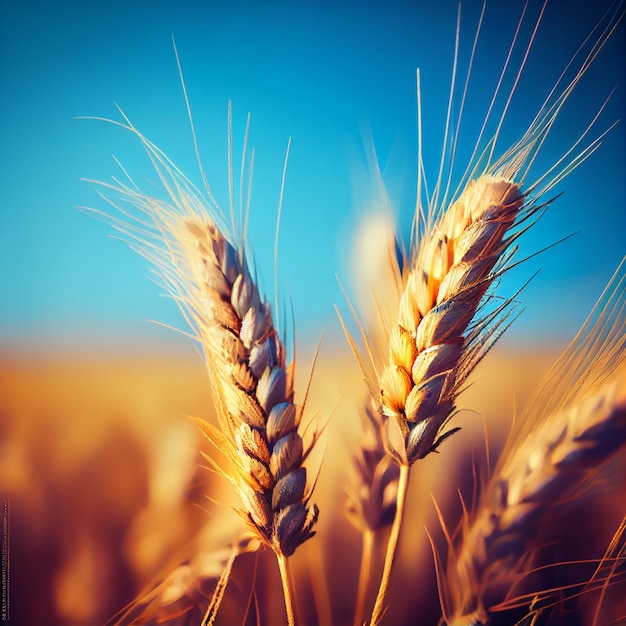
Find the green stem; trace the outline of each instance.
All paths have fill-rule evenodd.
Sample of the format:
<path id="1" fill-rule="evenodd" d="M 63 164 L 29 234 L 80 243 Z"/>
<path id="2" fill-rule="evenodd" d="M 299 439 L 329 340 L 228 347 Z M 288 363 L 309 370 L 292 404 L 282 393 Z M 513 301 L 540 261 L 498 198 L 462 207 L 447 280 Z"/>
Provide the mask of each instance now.
<path id="1" fill-rule="evenodd" d="M 354 622 L 354 626 L 363 626 L 363 616 L 367 590 L 370 576 L 374 541 L 374 531 L 368 528 L 363 531 L 362 536 L 363 540 L 360 570 L 356 605 Z"/>
<path id="2" fill-rule="evenodd" d="M 282 583 L 287 617 L 288 625 L 292 626 L 296 625 L 294 606 L 294 592 L 292 586 L 287 564 L 287 558 L 284 554 L 277 553 L 278 562 Z"/>
<path id="3" fill-rule="evenodd" d="M 370 622 L 370 626 L 377 626 L 380 622 L 383 613 L 385 597 L 389 584 L 394 560 L 404 513 L 410 467 L 409 465 L 401 465 L 398 484 L 396 511 L 387 546 L 384 567 L 380 585 Z"/>

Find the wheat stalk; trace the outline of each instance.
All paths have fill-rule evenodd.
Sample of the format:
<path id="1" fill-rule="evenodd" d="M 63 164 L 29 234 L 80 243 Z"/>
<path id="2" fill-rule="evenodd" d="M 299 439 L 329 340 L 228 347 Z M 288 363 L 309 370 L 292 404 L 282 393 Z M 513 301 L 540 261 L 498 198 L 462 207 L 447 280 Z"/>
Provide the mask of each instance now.
<path id="1" fill-rule="evenodd" d="M 295 612 L 286 561 L 302 543 L 313 536 L 319 508 L 309 502 L 312 492 L 304 463 L 317 438 L 316 433 L 306 446 L 299 431 L 303 408 L 294 404 L 293 363 L 288 364 L 284 344 L 275 327 L 270 305 L 261 295 L 247 262 L 244 243 L 245 235 L 227 238 L 225 222 L 207 184 L 208 197 L 203 197 L 166 157 L 125 118 L 124 128 L 134 133 L 144 146 L 169 197 L 167 201 L 146 195 L 132 183 L 99 184 L 121 197 L 131 210 L 108 200 L 132 222 L 108 218 L 114 226 L 135 240 L 131 245 L 151 262 L 192 328 L 203 351 L 218 413 L 219 428 L 201 419 L 195 420 L 200 429 L 229 463 L 225 468 L 207 456 L 212 468 L 232 483 L 243 505 L 239 512 L 260 542 L 274 551 L 279 563 L 289 623 L 295 623 Z"/>
<path id="2" fill-rule="evenodd" d="M 364 413 L 367 418 L 364 437 L 353 458 L 353 470 L 351 486 L 348 492 L 346 511 L 348 518 L 361 533 L 362 539 L 362 547 L 361 562 L 357 587 L 357 596 L 353 626 L 361 626 L 370 578 L 375 534 L 380 530 L 392 524 L 396 514 L 398 484 L 400 472 L 400 468 L 394 459 L 386 452 L 384 444 L 384 424 L 378 412 L 366 405 Z"/>
<path id="3" fill-rule="evenodd" d="M 587 480 L 596 476 L 598 468 L 626 448 L 626 367 L 622 364 L 626 356 L 626 277 L 623 262 L 607 289 L 575 340 L 549 373 L 547 381 L 531 402 L 500 460 L 475 512 L 463 522 L 461 543 L 456 550 L 451 544 L 446 576 L 448 589 L 442 592 L 445 619 L 449 625 L 488 624 L 491 609 L 513 592 L 515 586 L 532 567 L 536 551 L 542 544 L 541 528 L 549 521 L 551 514 Z"/>
<path id="4" fill-rule="evenodd" d="M 387 449 L 400 465 L 396 514 L 389 538 L 382 577 L 371 620 L 372 626 L 380 622 L 400 532 L 410 468 L 414 462 L 437 450 L 442 442 L 459 429 L 446 427 L 455 411 L 456 399 L 469 375 L 504 330 L 511 311 L 512 300 L 495 301 L 491 292 L 497 280 L 509 265 L 515 249 L 512 245 L 523 229 L 511 234 L 511 229 L 525 222 L 532 225 L 530 218 L 551 201 L 539 204 L 541 198 L 597 148 L 602 137 L 598 137 L 580 152 L 576 150 L 597 118 L 554 166 L 529 185 L 525 185 L 525 178 L 563 105 L 610 35 L 618 18 L 613 16 L 582 62 L 573 79 L 558 92 L 558 82 L 521 138 L 494 162 L 495 149 L 508 106 L 526 61 L 542 15 L 537 21 L 495 133 L 483 148 L 481 141 L 491 112 L 490 108 L 475 145 L 474 151 L 450 203 L 454 154 L 459 128 L 452 134 L 453 148 L 446 181 L 444 166 L 455 80 L 453 73 L 444 144 L 438 179 L 424 215 L 422 207 L 422 179 L 420 75 L 418 70 L 418 179 L 413 246 L 398 280 L 395 274 L 391 280 L 402 285 L 396 318 L 388 333 L 388 355 L 381 360 L 364 327 L 359 326 L 369 357 L 361 356 L 355 342 L 346 331 L 350 343 L 359 360 L 375 406 L 387 422 Z M 492 100 L 492 105 L 508 68 L 508 57 Z M 488 303 L 492 305 L 491 312 L 483 308 Z"/>
<path id="5" fill-rule="evenodd" d="M 207 591 L 214 587 L 213 600 L 210 609 L 219 605 L 235 558 L 241 554 L 256 551 L 258 547 L 258 540 L 247 533 L 224 546 L 212 549 L 201 545 L 194 545 L 194 551 L 189 558 L 179 564 L 173 569 L 155 581 L 130 604 L 108 623 L 120 626 L 131 624 L 160 623 L 193 610 L 193 606 L 200 601 L 198 597 L 205 599 Z M 191 608 L 180 610 L 179 605 L 186 601 L 191 604 Z"/>

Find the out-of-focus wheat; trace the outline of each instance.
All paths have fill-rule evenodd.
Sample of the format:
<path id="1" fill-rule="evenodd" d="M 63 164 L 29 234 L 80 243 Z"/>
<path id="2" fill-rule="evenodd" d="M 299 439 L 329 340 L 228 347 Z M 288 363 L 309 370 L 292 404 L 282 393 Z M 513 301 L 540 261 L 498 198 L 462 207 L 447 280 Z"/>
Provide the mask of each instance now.
<path id="1" fill-rule="evenodd" d="M 541 526 L 549 521 L 551 511 L 600 465 L 609 460 L 626 446 L 626 370 L 622 370 L 611 383 L 607 384 L 600 392 L 567 411 L 562 412 L 530 434 L 494 477 L 464 539 L 452 569 L 448 569 L 448 581 L 453 588 L 454 614 L 447 620 L 450 625 L 489 623 L 489 607 L 484 603 L 499 604 L 520 581 L 520 574 L 531 570 L 534 553 L 541 544 Z"/>
<path id="2" fill-rule="evenodd" d="M 367 406 L 363 411 L 367 418 L 365 429 L 367 434 L 353 457 L 354 471 L 348 494 L 347 511 L 348 518 L 361 531 L 369 530 L 375 531 L 392 523 L 396 505 L 397 486 L 399 467 L 384 450 L 382 430 L 383 426 L 377 413 Z"/>
<path id="3" fill-rule="evenodd" d="M 489 622 L 490 609 L 511 596 L 517 585 L 523 586 L 524 574 L 530 573 L 535 563 L 535 554 L 545 540 L 542 532 L 558 508 L 585 482 L 588 490 L 599 467 L 626 448 L 626 368 L 623 363 L 626 358 L 626 261 L 621 265 L 608 288 L 606 301 L 601 299 L 576 339 L 551 371 L 544 386 L 530 403 L 500 460 L 477 508 L 464 519 L 460 546 L 450 546 L 445 586 L 442 593 L 445 618 L 449 625 L 485 624 Z"/>
<path id="4" fill-rule="evenodd" d="M 353 626 L 361 626 L 371 571 L 371 566 L 376 532 L 392 524 L 396 512 L 398 483 L 400 468 L 393 458 L 386 452 L 384 444 L 384 425 L 378 412 L 367 406 L 364 410 L 367 420 L 365 430 L 366 434 L 353 458 L 354 469 L 348 494 L 347 509 L 348 518 L 362 534 L 362 548 L 361 563 L 357 589 L 357 598 Z"/>
<path id="5" fill-rule="evenodd" d="M 221 601 L 234 560 L 240 554 L 258 549 L 258 540 L 249 534 L 227 545 L 211 550 L 194 542 L 195 551 L 186 562 L 181 563 L 166 574 L 159 580 L 154 582 L 128 607 L 119 613 L 113 622 L 121 626 L 128 624 L 148 624 L 185 619 L 204 599 L 209 592 L 213 592 L 213 600 L 209 610 L 217 609 Z"/>

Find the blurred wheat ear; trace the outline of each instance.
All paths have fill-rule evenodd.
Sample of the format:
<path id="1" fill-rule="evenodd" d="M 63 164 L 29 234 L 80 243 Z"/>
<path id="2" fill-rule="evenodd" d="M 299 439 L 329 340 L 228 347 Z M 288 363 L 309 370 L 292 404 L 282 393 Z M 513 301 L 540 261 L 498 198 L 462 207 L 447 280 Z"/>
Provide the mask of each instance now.
<path id="1" fill-rule="evenodd" d="M 353 625 L 358 626 L 362 625 L 370 578 L 376 536 L 377 532 L 392 524 L 396 513 L 398 484 L 400 472 L 400 467 L 386 451 L 384 445 L 384 424 L 376 410 L 366 406 L 363 412 L 367 420 L 364 425 L 364 437 L 353 457 L 353 472 L 348 494 L 346 513 L 349 519 L 362 534 L 362 547 L 361 562 L 357 588 L 357 595 Z"/>
<path id="2" fill-rule="evenodd" d="M 310 503 L 312 493 L 304 463 L 317 439 L 317 433 L 305 444 L 299 431 L 303 408 L 294 405 L 293 364 L 288 364 L 284 343 L 275 327 L 271 307 L 261 295 L 246 259 L 245 217 L 239 233 L 229 232 L 228 221 L 215 201 L 205 177 L 206 195 L 198 191 L 163 153 L 124 118 L 123 127 L 136 135 L 148 154 L 167 196 L 166 200 L 146 195 L 133 183 L 101 184 L 109 196 L 117 196 L 110 202 L 129 222 L 108 217 L 113 226 L 131 238 L 131 246 L 151 262 L 168 292 L 173 296 L 187 320 L 204 355 L 219 420 L 219 428 L 199 418 L 196 422 L 226 463 L 207 457 L 210 466 L 232 484 L 242 503 L 239 512 L 256 538 L 276 554 L 281 575 L 289 624 L 295 623 L 294 595 L 286 561 L 301 544 L 313 536 L 318 514 L 318 507 Z M 229 105 L 229 166 L 231 232 L 235 228 L 232 180 L 232 113 Z M 204 624 L 213 624 L 226 580 L 218 588 L 204 620 Z"/>
<path id="3" fill-rule="evenodd" d="M 192 547 L 193 551 L 189 557 L 148 585 L 133 602 L 117 614 L 108 624 L 118 626 L 133 624 L 178 623 L 178 619 L 186 619 L 200 602 L 205 601 L 207 590 L 214 589 L 212 601 L 207 612 L 217 608 L 222 599 L 235 558 L 244 553 L 258 550 L 258 540 L 248 533 L 229 544 L 217 547 L 202 545 L 202 542 L 195 541 Z"/>
<path id="4" fill-rule="evenodd" d="M 466 514 L 462 524 L 459 545 L 450 545 L 445 580 L 439 572 L 445 620 L 450 625 L 489 624 L 491 613 L 529 604 L 529 596 L 524 593 L 524 576 L 533 572 L 536 552 L 545 540 L 541 529 L 549 528 L 557 510 L 570 506 L 581 489 L 589 491 L 598 480 L 600 468 L 626 449 L 626 258 L 618 269 L 605 293 L 576 338 L 550 372 L 544 385 L 529 404 L 505 449 L 476 509 Z M 536 604 L 555 595 L 555 590 L 539 590 L 530 594 Z M 610 579 L 595 584 L 610 584 Z"/>

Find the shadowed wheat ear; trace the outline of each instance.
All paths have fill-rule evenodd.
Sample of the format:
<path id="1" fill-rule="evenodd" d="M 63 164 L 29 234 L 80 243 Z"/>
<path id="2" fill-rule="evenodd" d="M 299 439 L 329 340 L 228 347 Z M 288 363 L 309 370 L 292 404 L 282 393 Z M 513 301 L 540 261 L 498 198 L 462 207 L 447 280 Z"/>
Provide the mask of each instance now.
<path id="1" fill-rule="evenodd" d="M 293 364 L 287 363 L 285 346 L 275 327 L 271 307 L 261 295 L 247 262 L 245 248 L 245 233 L 228 232 L 226 222 L 206 183 L 208 198 L 201 194 L 161 151 L 125 119 L 123 126 L 138 137 L 152 162 L 169 199 L 163 200 L 146 195 L 133 183 L 100 184 L 118 196 L 124 204 L 110 202 L 133 222 L 125 222 L 109 218 L 115 227 L 134 239 L 133 247 L 153 263 L 157 273 L 179 305 L 203 351 L 212 387 L 219 420 L 219 428 L 201 419 L 195 420 L 201 430 L 228 462 L 226 467 L 207 457 L 212 468 L 232 483 L 242 502 L 240 513 L 256 537 L 276 554 L 283 582 L 289 624 L 295 621 L 292 590 L 286 560 L 302 543 L 313 536 L 319 508 L 310 504 L 311 492 L 304 463 L 317 438 L 316 433 L 306 446 L 299 431 L 303 410 L 294 403 Z M 231 221 L 234 227 L 231 139 L 229 139 L 229 177 L 231 190 Z M 214 613 L 207 614 L 206 623 L 211 623 Z M 229 107 L 229 138 L 232 134 Z"/>
<path id="2" fill-rule="evenodd" d="M 378 412 L 367 406 L 364 410 L 367 420 L 364 438 L 353 458 L 353 471 L 346 508 L 347 517 L 362 534 L 362 545 L 361 562 L 357 590 L 356 608 L 353 622 L 354 626 L 361 626 L 370 578 L 376 531 L 391 525 L 396 514 L 398 484 L 400 469 L 395 460 L 386 452 L 384 444 L 384 425 Z"/>
<path id="3" fill-rule="evenodd" d="M 626 278 L 624 261 L 607 289 L 608 297 L 601 299 L 578 336 L 551 371 L 544 386 L 530 403 L 506 447 L 476 510 L 464 517 L 459 546 L 450 545 L 445 583 L 440 581 L 445 620 L 449 626 L 489 624 L 491 612 L 517 606 L 515 596 L 517 585 L 523 586 L 524 575 L 532 571 L 535 553 L 545 539 L 541 529 L 550 525 L 551 514 L 583 485 L 588 490 L 600 467 L 626 448 Z"/>

